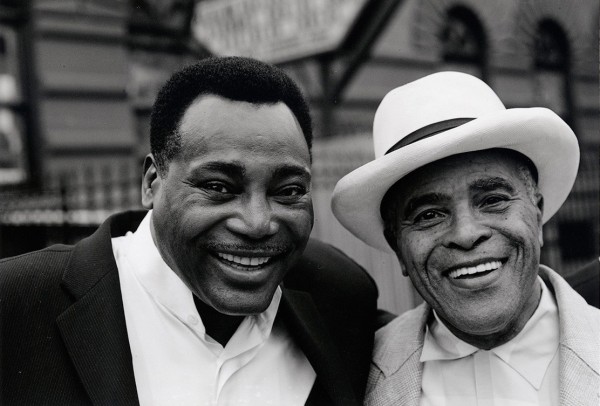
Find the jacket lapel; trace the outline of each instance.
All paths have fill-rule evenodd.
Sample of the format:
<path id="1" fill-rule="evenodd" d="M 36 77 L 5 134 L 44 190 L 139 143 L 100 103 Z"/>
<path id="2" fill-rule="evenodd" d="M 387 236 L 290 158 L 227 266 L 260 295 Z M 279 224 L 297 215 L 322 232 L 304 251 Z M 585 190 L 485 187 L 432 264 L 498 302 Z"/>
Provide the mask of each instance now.
<path id="1" fill-rule="evenodd" d="M 600 317 L 597 310 L 587 305 L 583 299 L 560 277 L 553 271 L 542 265 L 540 269 L 540 275 L 554 294 L 559 308 L 560 332 L 560 389 L 560 405 L 568 406 L 596 404 L 600 398 L 600 359 L 597 345 L 600 334 Z M 376 370 L 372 375 L 377 376 L 380 370 L 384 378 L 378 382 L 375 391 L 368 387 L 365 404 L 418 405 L 420 401 L 421 382 L 423 369 L 419 361 L 423 346 L 424 328 L 431 308 L 424 304 L 413 310 L 408 311 L 376 333 L 373 361 Z"/>
<path id="2" fill-rule="evenodd" d="M 65 310 L 57 319 L 58 327 L 70 357 L 85 389 L 94 404 L 138 404 L 131 352 L 129 346 L 117 267 L 112 252 L 110 218 L 90 237 L 77 244 L 63 276 L 63 287 L 75 300 L 74 304 Z"/>
<path id="3" fill-rule="evenodd" d="M 597 310 L 587 305 L 583 298 L 576 294 L 568 284 L 553 271 L 544 266 L 540 266 L 540 276 L 545 280 L 546 284 L 554 293 L 559 310 L 560 332 L 559 354 L 560 358 L 560 405 L 576 405 L 597 403 L 600 398 L 600 358 L 598 348 L 598 337 L 600 337 L 600 319 Z"/>
<path id="4" fill-rule="evenodd" d="M 365 404 L 372 405 L 380 404 L 418 406 L 420 401 L 423 365 L 420 361 L 425 331 L 425 326 L 431 313 L 429 306 L 424 303 L 418 307 L 403 314 L 398 318 L 376 332 L 373 358 L 372 375 L 377 376 L 381 372 L 384 377 L 378 384 L 375 392 L 368 385 Z"/>
<path id="5" fill-rule="evenodd" d="M 283 288 L 283 295 L 279 310 L 279 314 L 291 335 L 302 350 L 316 372 L 317 377 L 307 404 L 323 404 L 323 400 L 318 398 L 322 391 L 330 398 L 326 404 L 333 404 L 342 406 L 359 405 L 360 403 L 345 376 L 343 365 L 331 336 L 325 328 L 324 323 L 309 293 Z"/>

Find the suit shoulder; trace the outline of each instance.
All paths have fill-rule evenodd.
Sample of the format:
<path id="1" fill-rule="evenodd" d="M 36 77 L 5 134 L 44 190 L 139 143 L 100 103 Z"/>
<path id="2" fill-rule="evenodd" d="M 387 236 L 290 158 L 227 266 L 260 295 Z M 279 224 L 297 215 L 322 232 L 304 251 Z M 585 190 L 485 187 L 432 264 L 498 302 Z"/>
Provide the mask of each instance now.
<path id="1" fill-rule="evenodd" d="M 0 286 L 2 290 L 25 289 L 31 285 L 38 286 L 46 281 L 60 279 L 62 272 L 67 264 L 73 247 L 65 245 L 55 245 L 44 249 L 39 250 L 0 260 Z"/>
<path id="2" fill-rule="evenodd" d="M 600 335 L 600 309 L 596 308 L 596 307 L 586 303 L 583 307 L 585 312 L 591 320 L 593 320 L 592 326 Z"/>
<path id="3" fill-rule="evenodd" d="M 416 308 L 408 311 L 402 314 L 385 326 L 376 331 L 372 361 L 373 369 L 379 371 L 386 376 L 390 376 L 400 369 L 403 364 L 416 355 L 420 353 L 422 347 L 426 321 L 429 314 L 429 309 L 424 303 Z"/>
<path id="4" fill-rule="evenodd" d="M 428 315 L 428 309 L 425 304 L 422 304 L 417 307 L 403 313 L 378 330 L 376 333 L 376 340 L 382 345 L 389 340 L 397 340 L 400 336 L 413 335 L 418 335 L 418 331 L 424 327 L 427 315 Z"/>
<path id="5" fill-rule="evenodd" d="M 304 285 L 317 283 L 323 286 L 328 286 L 340 290 L 357 290 L 376 291 L 376 285 L 374 281 L 367 271 L 352 259 L 340 250 L 331 245 L 315 239 L 311 238 L 301 258 L 292 269 L 286 279 L 286 283 L 290 283 L 294 285 Z"/>

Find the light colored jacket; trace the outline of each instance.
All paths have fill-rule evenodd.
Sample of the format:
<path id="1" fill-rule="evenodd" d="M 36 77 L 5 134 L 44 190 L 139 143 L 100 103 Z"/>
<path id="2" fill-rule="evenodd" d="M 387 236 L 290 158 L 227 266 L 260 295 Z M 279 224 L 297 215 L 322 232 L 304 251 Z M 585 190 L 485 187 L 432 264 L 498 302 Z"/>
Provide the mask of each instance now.
<path id="1" fill-rule="evenodd" d="M 600 310 L 588 305 L 558 274 L 547 267 L 541 265 L 539 274 L 555 296 L 559 311 L 560 333 L 559 351 L 560 385 L 559 392 L 561 406 L 599 406 L 600 399 Z M 425 303 L 403 314 L 376 333 L 375 346 L 365 401 L 368 406 L 401 405 L 418 406 L 420 401 L 423 364 L 419 361 L 423 346 L 426 322 L 432 315 L 431 308 Z"/>

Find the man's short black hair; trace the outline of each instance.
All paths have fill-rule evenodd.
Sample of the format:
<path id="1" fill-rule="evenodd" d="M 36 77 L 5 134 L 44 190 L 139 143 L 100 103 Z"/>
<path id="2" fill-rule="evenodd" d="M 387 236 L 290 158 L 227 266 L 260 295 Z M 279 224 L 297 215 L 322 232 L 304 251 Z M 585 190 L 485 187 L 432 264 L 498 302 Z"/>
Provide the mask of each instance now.
<path id="1" fill-rule="evenodd" d="M 300 89 L 284 71 L 272 65 L 251 58 L 235 57 L 210 57 L 176 72 L 159 91 L 151 113 L 150 132 L 150 145 L 159 173 L 165 173 L 169 161 L 177 155 L 181 146 L 181 135 L 178 130 L 182 117 L 189 106 L 201 95 L 210 94 L 220 96 L 235 101 L 241 101 L 256 104 L 273 104 L 282 102 L 288 106 L 298 121 L 310 150 L 312 142 L 312 124 L 307 103 Z"/>

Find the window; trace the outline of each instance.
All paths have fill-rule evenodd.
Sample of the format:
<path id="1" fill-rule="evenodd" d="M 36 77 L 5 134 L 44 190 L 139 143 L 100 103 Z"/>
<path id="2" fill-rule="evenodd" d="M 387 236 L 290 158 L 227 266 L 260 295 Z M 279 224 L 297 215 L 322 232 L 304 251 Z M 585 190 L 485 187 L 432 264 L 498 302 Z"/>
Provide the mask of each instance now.
<path id="1" fill-rule="evenodd" d="M 570 52 L 568 39 L 563 29 L 554 20 L 546 19 L 538 23 L 533 44 L 533 67 L 535 71 L 535 82 L 534 91 L 536 105 L 547 107 L 558 114 L 573 128 L 573 110 L 571 92 L 569 83 L 570 67 Z"/>
<path id="2" fill-rule="evenodd" d="M 536 69 L 545 69 L 559 71 L 563 71 L 567 70 L 569 62 L 569 48 L 567 39 L 565 33 L 558 24 L 551 20 L 544 20 L 539 23 L 534 43 L 534 57 Z"/>
<path id="3" fill-rule="evenodd" d="M 11 26 L 0 22 L 0 186 L 18 183 L 26 180 L 27 169 L 23 114 L 24 110 L 19 67 L 19 47 L 17 31 Z"/>
<path id="4" fill-rule="evenodd" d="M 446 66 L 445 68 L 458 70 L 473 74 L 477 76 L 485 78 L 486 54 L 486 37 L 482 26 L 476 15 L 470 10 L 464 7 L 459 6 L 448 9 L 446 23 L 439 35 L 442 46 L 442 58 Z"/>

